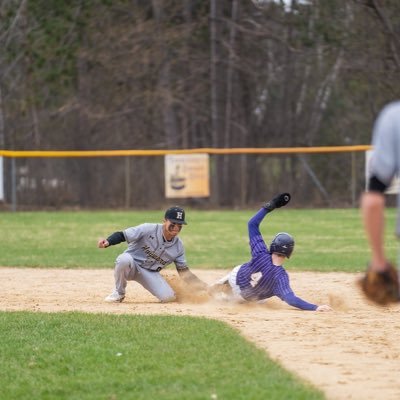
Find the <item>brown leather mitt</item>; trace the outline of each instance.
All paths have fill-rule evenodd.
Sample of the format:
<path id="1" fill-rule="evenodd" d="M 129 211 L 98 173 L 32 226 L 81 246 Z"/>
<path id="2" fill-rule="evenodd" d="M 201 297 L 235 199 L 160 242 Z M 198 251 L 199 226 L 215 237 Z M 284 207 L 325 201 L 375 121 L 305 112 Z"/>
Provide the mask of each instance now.
<path id="1" fill-rule="evenodd" d="M 359 283 L 363 292 L 368 299 L 380 305 L 386 305 L 390 303 L 399 302 L 400 300 L 399 278 L 397 269 L 392 264 L 388 263 L 385 271 L 379 272 L 373 271 L 370 269 L 367 270 L 364 276 L 360 279 Z"/>

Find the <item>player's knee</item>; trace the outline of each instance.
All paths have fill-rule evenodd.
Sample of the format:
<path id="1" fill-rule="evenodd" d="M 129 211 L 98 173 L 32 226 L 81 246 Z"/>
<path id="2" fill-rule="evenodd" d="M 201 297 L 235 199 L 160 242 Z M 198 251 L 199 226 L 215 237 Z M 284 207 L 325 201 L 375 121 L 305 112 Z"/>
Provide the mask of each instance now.
<path id="1" fill-rule="evenodd" d="M 131 264 L 131 260 L 129 256 L 125 254 L 120 254 L 122 255 L 118 256 L 115 262 L 115 268 L 116 272 L 124 270 L 127 268 L 130 268 Z"/>

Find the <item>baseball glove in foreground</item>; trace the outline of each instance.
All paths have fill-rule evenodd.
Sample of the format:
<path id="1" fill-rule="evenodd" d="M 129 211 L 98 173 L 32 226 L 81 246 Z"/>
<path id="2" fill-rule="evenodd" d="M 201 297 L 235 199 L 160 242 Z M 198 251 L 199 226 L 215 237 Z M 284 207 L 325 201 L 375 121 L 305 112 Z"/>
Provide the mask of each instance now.
<path id="1" fill-rule="evenodd" d="M 370 269 L 367 270 L 363 278 L 360 279 L 359 283 L 363 292 L 368 299 L 380 305 L 386 305 L 390 303 L 399 302 L 400 300 L 398 271 L 392 265 L 388 263 L 385 271 L 379 272 L 373 271 Z"/>

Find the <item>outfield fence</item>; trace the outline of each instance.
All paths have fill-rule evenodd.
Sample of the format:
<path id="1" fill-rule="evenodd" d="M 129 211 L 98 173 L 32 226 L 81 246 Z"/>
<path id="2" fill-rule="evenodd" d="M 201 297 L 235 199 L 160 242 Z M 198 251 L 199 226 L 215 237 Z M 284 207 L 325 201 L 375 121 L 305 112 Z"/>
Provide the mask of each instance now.
<path id="1" fill-rule="evenodd" d="M 245 208 L 259 203 L 280 191 L 290 191 L 294 196 L 294 205 L 320 207 L 356 207 L 359 195 L 365 184 L 365 152 L 372 147 L 368 145 L 351 146 L 274 148 L 209 148 L 162 150 L 104 150 L 82 151 L 22 151 L 0 150 L 3 168 L 4 190 L 3 208 L 12 210 L 77 207 L 82 208 L 159 208 L 171 203 L 174 199 L 165 199 L 164 156 L 172 154 L 208 154 L 210 158 L 211 193 L 208 198 L 179 199 L 179 204 L 202 208 L 230 207 Z"/>

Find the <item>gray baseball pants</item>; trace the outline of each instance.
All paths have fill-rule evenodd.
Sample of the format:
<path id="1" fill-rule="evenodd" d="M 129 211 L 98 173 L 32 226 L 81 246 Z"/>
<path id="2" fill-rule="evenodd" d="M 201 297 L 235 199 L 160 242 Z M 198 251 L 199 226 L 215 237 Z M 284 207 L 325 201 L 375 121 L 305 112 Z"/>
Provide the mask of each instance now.
<path id="1" fill-rule="evenodd" d="M 142 285 L 147 290 L 162 302 L 167 302 L 174 301 L 176 298 L 174 291 L 161 275 L 159 272 L 148 270 L 136 265 L 133 259 L 129 253 L 122 253 L 117 258 L 115 264 L 114 276 L 115 280 L 116 290 L 120 295 L 125 295 L 127 283 L 127 281 L 135 281 Z"/>

